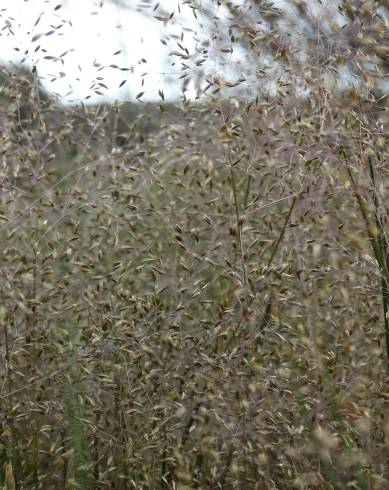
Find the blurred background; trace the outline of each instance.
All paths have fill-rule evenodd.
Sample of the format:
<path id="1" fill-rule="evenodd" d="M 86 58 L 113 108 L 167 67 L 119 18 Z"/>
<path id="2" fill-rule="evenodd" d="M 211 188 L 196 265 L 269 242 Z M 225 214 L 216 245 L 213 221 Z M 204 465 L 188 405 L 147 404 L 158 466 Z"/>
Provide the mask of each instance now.
<path id="1" fill-rule="evenodd" d="M 284 84 L 294 83 L 299 95 L 306 96 L 311 90 L 312 77 L 319 77 L 328 85 L 343 90 L 352 87 L 370 94 L 372 89 L 387 92 L 387 53 L 381 37 L 387 34 L 388 10 L 384 2 L 374 2 L 374 16 L 368 2 L 310 1 L 270 1 L 239 0 L 232 2 L 201 1 L 97 0 L 2 0 L 0 12 L 1 61 L 10 66 L 35 68 L 42 87 L 68 105 L 79 102 L 96 103 L 118 100 L 161 101 L 161 91 L 166 100 L 178 100 L 184 92 L 186 98 L 198 98 L 217 82 L 218 89 L 228 97 L 238 92 L 248 98 L 254 97 L 262 90 L 271 95 L 277 94 Z"/>
<path id="2" fill-rule="evenodd" d="M 174 62 L 175 51 L 192 53 L 201 47 L 204 24 L 200 24 L 193 14 L 193 10 L 187 5 L 180 5 L 172 0 L 166 0 L 160 4 L 146 1 L 140 2 L 122 0 L 94 1 L 65 0 L 61 2 L 42 0 L 33 1 L 19 0 L 4 0 L 0 9 L 1 51 L 2 62 L 14 66 L 35 67 L 43 87 L 48 91 L 57 94 L 62 102 L 70 104 L 82 100 L 91 103 L 106 101 L 135 99 L 137 94 L 144 92 L 143 100 L 160 100 L 159 91 L 163 91 L 167 99 L 178 99 L 182 87 L 180 67 Z M 186 83 L 185 90 L 188 96 L 196 96 L 196 85 Z M 177 47 L 177 40 L 181 43 L 181 48 Z"/>

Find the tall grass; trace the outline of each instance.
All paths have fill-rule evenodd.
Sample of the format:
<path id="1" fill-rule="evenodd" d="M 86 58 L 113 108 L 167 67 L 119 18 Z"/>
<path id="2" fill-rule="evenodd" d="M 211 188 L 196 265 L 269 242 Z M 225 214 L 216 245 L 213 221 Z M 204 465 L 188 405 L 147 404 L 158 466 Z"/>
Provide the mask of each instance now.
<path id="1" fill-rule="evenodd" d="M 332 93 L 320 86 L 308 100 L 297 97 L 283 85 L 283 94 L 249 101 L 220 99 L 217 90 L 202 102 L 138 106 L 135 119 L 130 120 L 126 106 L 68 109 L 36 95 L 36 85 L 5 73 L 0 205 L 2 262 L 0 268 L 2 366 L 1 370 L 0 481 L 3 488 L 44 489 L 55 488 L 160 489 L 379 489 L 388 487 L 388 420 L 387 416 L 388 352 L 388 216 L 387 115 L 378 111 L 378 102 Z M 23 102 L 26 119 L 18 117 Z"/>

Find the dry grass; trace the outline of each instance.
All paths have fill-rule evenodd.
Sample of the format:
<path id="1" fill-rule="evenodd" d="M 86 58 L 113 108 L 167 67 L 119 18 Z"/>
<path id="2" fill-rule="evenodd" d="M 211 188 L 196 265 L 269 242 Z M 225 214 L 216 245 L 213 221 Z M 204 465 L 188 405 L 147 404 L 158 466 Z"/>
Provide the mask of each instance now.
<path id="1" fill-rule="evenodd" d="M 185 103 L 160 113 L 145 104 L 132 122 L 117 107 L 75 112 L 38 99 L 28 81 L 10 77 L 4 85 L 5 109 L 2 116 L 0 317 L 2 349 L 0 479 L 5 489 L 95 488 L 120 489 L 376 489 L 388 488 L 388 381 L 384 309 L 388 312 L 388 146 L 386 113 L 377 114 L 375 104 L 336 97 L 319 90 L 306 102 L 288 96 L 248 103 L 219 101 L 216 94 L 200 104 Z M 22 104 L 26 121 L 19 118 Z"/>

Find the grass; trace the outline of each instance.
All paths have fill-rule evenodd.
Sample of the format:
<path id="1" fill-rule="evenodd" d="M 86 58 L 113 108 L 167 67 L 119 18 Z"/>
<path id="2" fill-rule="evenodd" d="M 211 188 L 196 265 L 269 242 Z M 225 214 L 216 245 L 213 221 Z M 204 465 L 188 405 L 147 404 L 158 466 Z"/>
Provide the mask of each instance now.
<path id="1" fill-rule="evenodd" d="M 7 165 L 2 167 L 3 189 L 0 202 L 2 262 L 0 287 L 2 336 L 0 481 L 3 488 L 212 489 L 376 489 L 388 486 L 387 354 L 387 208 L 387 137 L 375 131 L 375 121 L 367 110 L 354 119 L 325 118 L 323 113 L 340 102 L 335 98 L 325 107 L 315 99 L 295 110 L 297 101 L 276 98 L 265 108 L 260 104 L 224 104 L 211 97 L 209 104 L 188 104 L 161 113 L 159 131 L 127 125 L 128 139 L 112 152 L 112 140 L 120 134 L 120 118 L 110 116 L 109 107 L 78 117 L 50 105 L 41 114 L 46 130 L 36 120 L 20 134 L 33 138 L 36 151 L 20 143 L 12 126 L 12 111 L 2 138 Z M 66 154 L 62 141 L 74 148 L 73 158 L 61 159 Z M 55 125 L 56 137 L 47 147 L 47 134 Z M 144 106 L 144 121 L 156 109 Z M 360 118 L 366 117 L 361 134 Z"/>

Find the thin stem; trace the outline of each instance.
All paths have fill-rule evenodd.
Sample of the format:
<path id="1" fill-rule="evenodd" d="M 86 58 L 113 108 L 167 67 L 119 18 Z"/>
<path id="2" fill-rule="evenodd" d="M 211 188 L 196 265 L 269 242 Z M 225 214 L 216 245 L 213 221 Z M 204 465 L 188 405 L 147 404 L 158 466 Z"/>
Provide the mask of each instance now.
<path id="1" fill-rule="evenodd" d="M 5 357 L 6 363 L 6 376 L 8 392 L 11 393 L 12 386 L 11 367 L 11 357 L 9 345 L 9 338 L 7 320 L 7 315 L 1 311 L 1 316 L 0 321 L 2 324 L 4 336 Z M 14 426 L 12 420 L 11 413 L 12 415 L 13 403 L 11 395 L 8 401 L 8 415 L 11 422 L 11 452 L 12 466 L 15 472 L 17 468 L 17 459 L 16 450 L 17 446 L 16 441 L 16 435 Z"/>
<path id="2" fill-rule="evenodd" d="M 230 145 L 228 145 L 228 155 L 230 170 L 231 185 L 233 193 L 234 199 L 237 233 L 239 247 L 242 265 L 242 269 L 243 279 L 244 285 L 247 286 L 247 279 L 245 265 L 243 248 L 242 237 L 242 223 L 239 210 L 236 187 L 235 176 L 232 163 Z"/>
<path id="3" fill-rule="evenodd" d="M 388 252 L 386 244 L 383 225 L 379 216 L 378 209 L 378 199 L 375 193 L 375 178 L 374 171 L 371 160 L 369 160 L 369 171 L 372 184 L 375 222 L 377 236 L 373 230 L 365 203 L 359 190 L 356 186 L 350 167 L 346 165 L 347 172 L 351 182 L 353 191 L 358 203 L 362 216 L 364 220 L 371 245 L 381 273 L 381 280 L 382 296 L 384 319 L 384 327 L 387 362 L 387 369 L 389 370 L 389 289 L 388 254 Z"/>
<path id="4" fill-rule="evenodd" d="M 375 174 L 371 158 L 369 157 L 368 161 L 370 178 L 371 179 L 374 208 L 374 216 L 378 234 L 377 239 L 377 249 L 379 253 L 379 261 L 377 260 L 380 265 L 382 276 L 381 281 L 384 323 L 386 350 L 388 365 L 389 370 L 389 320 L 388 316 L 389 306 L 389 286 L 388 261 L 389 255 L 385 238 L 385 232 L 383 224 L 379 214 L 379 204 L 376 189 L 376 185 Z"/>
<path id="5" fill-rule="evenodd" d="M 250 193 L 250 188 L 252 180 L 252 176 L 253 175 L 249 174 L 247 180 L 244 199 L 243 203 L 243 207 L 244 211 L 245 212 L 247 208 L 249 195 Z"/>
<path id="6" fill-rule="evenodd" d="M 294 195 L 294 196 L 283 226 L 281 230 L 280 234 L 275 244 L 271 255 L 268 262 L 267 267 L 269 269 L 271 265 L 279 247 L 280 243 L 281 243 L 291 216 L 298 197 L 297 193 L 296 195 Z"/>
<path id="7" fill-rule="evenodd" d="M 274 247 L 270 258 L 267 265 L 267 269 L 269 269 L 273 261 L 279 247 L 285 234 L 286 229 L 292 214 L 297 199 L 301 196 L 301 192 L 293 195 L 293 199 L 283 226 Z M 229 348 L 234 336 L 240 327 L 242 320 L 246 317 L 249 310 L 255 298 L 255 295 L 250 295 L 247 303 L 242 313 L 242 316 L 225 345 L 225 349 Z M 260 329 L 262 329 L 262 325 L 266 323 L 271 310 L 272 300 L 272 294 L 270 294 L 270 298 L 265 307 L 265 310 L 260 325 L 261 325 Z"/>

